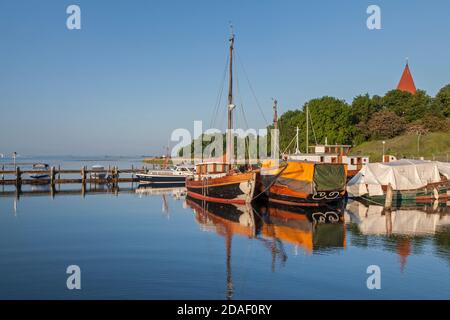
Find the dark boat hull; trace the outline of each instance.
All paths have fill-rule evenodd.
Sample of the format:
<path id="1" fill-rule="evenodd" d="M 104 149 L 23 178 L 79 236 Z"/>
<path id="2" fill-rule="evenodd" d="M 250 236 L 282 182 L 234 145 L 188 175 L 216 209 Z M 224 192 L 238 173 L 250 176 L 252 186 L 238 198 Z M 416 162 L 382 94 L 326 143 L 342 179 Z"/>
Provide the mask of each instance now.
<path id="1" fill-rule="evenodd" d="M 184 185 L 186 180 L 186 176 L 174 176 L 166 175 L 168 176 L 162 175 L 137 175 L 138 178 L 140 182 L 164 185 L 172 185 L 170 184 L 179 185 Z"/>
<path id="2" fill-rule="evenodd" d="M 31 177 L 29 178 L 36 179 L 48 179 L 51 177 L 47 174 L 33 174 L 29 176 Z"/>

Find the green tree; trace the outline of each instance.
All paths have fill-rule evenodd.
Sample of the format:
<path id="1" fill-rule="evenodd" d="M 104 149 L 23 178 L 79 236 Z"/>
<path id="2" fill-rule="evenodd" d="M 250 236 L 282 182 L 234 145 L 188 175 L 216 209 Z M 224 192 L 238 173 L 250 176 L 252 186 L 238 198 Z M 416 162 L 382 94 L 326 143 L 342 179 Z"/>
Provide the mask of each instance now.
<path id="1" fill-rule="evenodd" d="M 382 103 L 385 110 L 394 112 L 398 116 L 402 117 L 408 122 L 412 122 L 422 118 L 427 114 L 434 113 L 432 107 L 433 99 L 422 90 L 418 90 L 415 94 L 398 90 L 390 90 L 382 99 Z"/>
<path id="2" fill-rule="evenodd" d="M 355 131 L 355 135 L 353 139 L 353 143 L 357 145 L 367 140 L 370 136 L 367 128 L 368 122 L 371 118 L 373 114 L 381 110 L 382 106 L 381 98 L 378 96 L 374 96 L 372 99 L 368 94 L 356 96 L 353 100 L 351 109 L 352 119 L 352 123 L 356 126 Z"/>
<path id="3" fill-rule="evenodd" d="M 405 115 L 408 110 L 411 101 L 412 95 L 411 93 L 398 90 L 391 90 L 386 93 L 382 99 L 382 103 L 383 109 L 393 112 L 397 115 L 401 117 Z"/>
<path id="4" fill-rule="evenodd" d="M 310 144 L 319 143 L 324 143 L 326 137 L 329 143 L 351 143 L 356 131 L 352 121 L 351 107 L 345 101 L 330 97 L 324 97 L 310 100 L 304 105 L 302 110 L 289 111 L 283 114 L 279 119 L 280 139 L 280 151 L 295 151 L 295 144 L 296 128 L 298 125 L 300 132 L 299 140 L 301 151 L 305 152 L 306 144 L 306 106 L 309 110 L 310 117 L 309 130 L 309 138 Z"/>
<path id="5" fill-rule="evenodd" d="M 434 100 L 433 106 L 436 110 L 440 112 L 446 117 L 450 117 L 450 84 L 449 84 L 440 89 L 440 90 L 437 94 Z"/>
<path id="6" fill-rule="evenodd" d="M 351 106 L 352 120 L 355 125 L 361 122 L 367 122 L 375 112 L 379 112 L 382 107 L 381 103 L 375 99 L 370 98 L 369 94 L 359 95 L 354 98 Z"/>

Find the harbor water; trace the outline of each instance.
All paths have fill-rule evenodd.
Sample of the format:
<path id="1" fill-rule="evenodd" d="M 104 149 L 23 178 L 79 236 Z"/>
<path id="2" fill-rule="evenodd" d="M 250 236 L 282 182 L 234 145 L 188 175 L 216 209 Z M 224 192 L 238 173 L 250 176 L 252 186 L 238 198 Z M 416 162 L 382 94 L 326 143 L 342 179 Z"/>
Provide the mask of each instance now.
<path id="1" fill-rule="evenodd" d="M 295 212 L 288 208 L 213 206 L 188 199 L 183 188 L 165 189 L 145 188 L 129 183 L 114 191 L 105 186 L 99 192 L 48 194 L 44 191 L 34 194 L 32 190 L 23 190 L 23 194 L 14 194 L 14 186 L 0 187 L 0 299 L 404 299 L 450 299 L 450 208 L 447 203 L 434 203 L 405 208 L 394 208 L 388 213 L 378 204 L 349 201 L 335 212 L 308 208 Z M 41 160 L 66 169 L 97 164 L 125 167 L 142 166 L 142 158 L 85 159 L 59 158 Z M 69 290 L 67 286 L 67 268 L 74 265 L 80 268 L 81 289 Z M 379 268 L 379 288 L 371 288 L 370 281 L 374 265 Z M 19 161 L 37 162 L 34 158 Z M 63 186 L 75 190 L 78 186 Z"/>

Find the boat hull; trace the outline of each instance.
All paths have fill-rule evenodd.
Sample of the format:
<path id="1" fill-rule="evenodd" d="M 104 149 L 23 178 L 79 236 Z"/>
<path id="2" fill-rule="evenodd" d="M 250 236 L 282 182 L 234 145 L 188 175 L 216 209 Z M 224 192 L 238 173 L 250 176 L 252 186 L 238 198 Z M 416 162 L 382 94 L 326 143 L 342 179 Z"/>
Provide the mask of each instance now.
<path id="1" fill-rule="evenodd" d="M 445 201 L 449 199 L 450 185 L 445 184 L 441 185 L 431 185 L 424 188 L 419 189 L 415 190 L 394 190 L 392 194 L 392 206 L 402 206 L 413 205 L 423 203 L 428 203 L 436 201 Z M 377 203 L 384 204 L 386 200 L 386 189 L 384 186 L 383 191 L 383 195 L 379 195 L 371 196 L 367 195 L 359 198 L 365 199 L 369 199 Z"/>
<path id="2" fill-rule="evenodd" d="M 242 204 L 249 203 L 253 200 L 256 178 L 256 173 L 250 172 L 224 176 L 219 178 L 202 179 L 198 180 L 190 179 L 186 179 L 186 186 L 189 196 L 195 199 L 221 203 L 229 203 Z"/>
<path id="3" fill-rule="evenodd" d="M 269 202 L 281 204 L 285 205 L 300 206 L 320 206 L 326 204 L 339 202 L 344 199 L 346 194 L 345 191 L 334 191 L 311 193 L 306 193 L 296 192 L 292 190 L 287 187 L 279 186 L 273 186 L 268 189 L 266 196 Z"/>
<path id="4" fill-rule="evenodd" d="M 36 179 L 48 179 L 51 177 L 47 174 L 33 174 L 29 176 L 31 177 L 29 178 Z"/>

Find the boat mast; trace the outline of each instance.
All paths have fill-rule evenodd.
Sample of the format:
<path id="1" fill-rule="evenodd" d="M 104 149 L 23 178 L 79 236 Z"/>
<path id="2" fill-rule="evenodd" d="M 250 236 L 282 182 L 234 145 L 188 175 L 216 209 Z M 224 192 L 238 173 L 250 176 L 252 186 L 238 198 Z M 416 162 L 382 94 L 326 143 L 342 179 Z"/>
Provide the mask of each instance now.
<path id="1" fill-rule="evenodd" d="M 308 105 L 304 106 L 306 107 L 306 154 L 310 153 L 309 152 L 309 110 Z"/>
<path id="2" fill-rule="evenodd" d="M 231 25 L 231 33 L 229 41 L 230 45 L 229 50 L 230 59 L 229 57 L 230 64 L 229 62 L 229 81 L 228 100 L 228 104 L 227 111 L 228 115 L 227 138 L 226 162 L 228 165 L 228 170 L 230 170 L 232 161 L 234 157 L 233 156 L 234 151 L 233 144 L 233 137 L 232 133 L 233 123 L 232 112 L 234 108 L 233 99 L 233 61 L 234 39 L 234 35 L 233 30 Z"/>
<path id="3" fill-rule="evenodd" d="M 299 128 L 297 125 L 296 130 L 296 147 L 295 154 L 299 154 L 300 153 L 299 146 Z"/>

